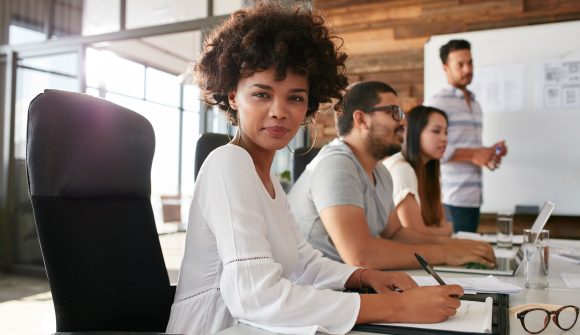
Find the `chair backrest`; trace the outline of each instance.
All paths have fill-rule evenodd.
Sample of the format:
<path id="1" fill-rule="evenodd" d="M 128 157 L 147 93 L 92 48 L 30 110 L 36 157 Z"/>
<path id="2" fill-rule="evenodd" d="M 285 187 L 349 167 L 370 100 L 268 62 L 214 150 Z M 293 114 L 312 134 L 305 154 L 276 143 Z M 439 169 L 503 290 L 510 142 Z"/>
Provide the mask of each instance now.
<path id="1" fill-rule="evenodd" d="M 302 147 L 295 149 L 293 159 L 293 174 L 292 172 L 293 181 L 296 182 L 299 177 L 302 173 L 306 167 L 312 160 L 317 155 L 321 148 L 316 148 L 318 147 L 313 148 L 309 151 L 307 151 L 311 148 L 305 147 Z"/>
<path id="2" fill-rule="evenodd" d="M 199 136 L 196 146 L 195 158 L 194 173 L 194 180 L 196 180 L 197 176 L 202 165 L 208 155 L 215 149 L 230 142 L 230 138 L 227 134 L 209 133 L 204 133 Z"/>
<path id="3" fill-rule="evenodd" d="M 56 315 L 57 332 L 90 331 L 165 331 L 173 296 L 156 228 L 150 200 L 151 183 L 150 174 L 155 145 L 155 137 L 151 124 L 139 114 L 104 100 L 83 94 L 51 90 L 47 90 L 32 101 L 29 108 L 27 143 L 27 170 L 31 200 L 44 261 L 51 289 Z"/>

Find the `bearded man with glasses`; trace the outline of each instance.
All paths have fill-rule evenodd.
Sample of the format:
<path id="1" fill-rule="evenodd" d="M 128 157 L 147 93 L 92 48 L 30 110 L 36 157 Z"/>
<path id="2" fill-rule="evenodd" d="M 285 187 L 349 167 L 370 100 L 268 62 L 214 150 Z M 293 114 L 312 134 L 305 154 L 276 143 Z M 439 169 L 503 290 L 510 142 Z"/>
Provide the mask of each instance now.
<path id="1" fill-rule="evenodd" d="M 321 149 L 319 153 L 307 167 L 291 190 L 288 197 L 291 209 L 309 243 L 331 259 L 342 261 L 350 265 L 379 269 L 396 269 L 419 268 L 414 252 L 424 255 L 430 264 L 462 265 L 471 261 L 494 266 L 495 259 L 491 245 L 481 242 L 453 239 L 441 236 L 430 236 L 402 227 L 394 209 L 392 179 L 386 168 L 380 163 L 384 158 L 395 154 L 401 150 L 405 125 L 404 114 L 399 105 L 399 100 L 394 89 L 385 83 L 373 81 L 356 83 L 347 90 L 341 106 L 338 106 L 337 127 L 339 137 Z"/>

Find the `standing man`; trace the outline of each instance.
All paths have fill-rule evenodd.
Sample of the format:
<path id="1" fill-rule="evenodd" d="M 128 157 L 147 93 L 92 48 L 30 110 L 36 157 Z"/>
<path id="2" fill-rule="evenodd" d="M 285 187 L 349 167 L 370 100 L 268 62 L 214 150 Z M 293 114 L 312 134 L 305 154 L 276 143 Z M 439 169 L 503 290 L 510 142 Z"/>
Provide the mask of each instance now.
<path id="1" fill-rule="evenodd" d="M 440 56 L 448 83 L 442 90 L 426 101 L 423 105 L 436 107 L 446 112 L 449 118 L 448 129 L 448 144 L 444 155 L 441 161 L 441 181 L 444 207 L 448 220 L 453 222 L 455 231 L 477 232 L 482 201 L 482 166 L 494 170 L 498 168 L 502 157 L 507 154 L 507 148 L 504 141 L 497 142 L 492 147 L 483 147 L 482 142 L 482 110 L 473 93 L 466 89 L 473 79 L 473 61 L 469 42 L 464 40 L 451 40 L 440 48 Z"/>
<path id="2" fill-rule="evenodd" d="M 393 187 L 390 174 L 381 162 L 384 158 L 400 151 L 404 129 L 404 114 L 400 107 L 396 92 L 388 85 L 381 82 L 369 81 L 355 84 L 346 92 L 337 121 L 339 138 L 324 147 L 307 167 L 289 193 L 288 198 L 291 209 L 309 243 L 331 259 L 340 260 L 350 265 L 379 269 L 419 268 L 419 264 L 414 256 L 415 252 L 424 256 L 430 264 L 460 265 L 469 262 L 479 262 L 493 267 L 495 261 L 492 248 L 485 243 L 424 234 L 402 226 L 397 217 L 392 197 Z"/>

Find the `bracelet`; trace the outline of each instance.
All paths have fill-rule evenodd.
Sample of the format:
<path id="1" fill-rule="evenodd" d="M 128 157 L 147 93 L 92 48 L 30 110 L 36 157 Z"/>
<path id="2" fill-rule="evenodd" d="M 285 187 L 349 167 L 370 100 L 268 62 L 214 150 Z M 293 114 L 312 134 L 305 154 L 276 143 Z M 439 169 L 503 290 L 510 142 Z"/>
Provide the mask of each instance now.
<path id="1" fill-rule="evenodd" d="M 358 286 L 361 291 L 363 289 L 362 280 L 362 276 L 363 272 L 369 270 L 366 268 L 362 268 L 359 272 L 357 278 L 358 276 Z"/>

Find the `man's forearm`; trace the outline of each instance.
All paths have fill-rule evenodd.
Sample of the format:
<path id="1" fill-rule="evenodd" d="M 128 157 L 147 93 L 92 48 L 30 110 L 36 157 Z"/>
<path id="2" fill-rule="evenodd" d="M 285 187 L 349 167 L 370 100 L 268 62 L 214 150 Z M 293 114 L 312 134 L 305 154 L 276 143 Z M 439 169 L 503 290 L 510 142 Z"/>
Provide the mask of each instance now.
<path id="1" fill-rule="evenodd" d="M 448 242 L 450 238 L 446 236 L 443 236 L 423 233 L 411 228 L 406 228 L 402 227 L 396 231 L 390 238 L 391 239 L 398 242 L 410 244 L 440 244 Z"/>
<path id="2" fill-rule="evenodd" d="M 448 161 L 449 162 L 473 162 L 474 154 L 477 149 L 478 148 L 456 148 L 452 156 L 451 157 Z"/>
<path id="3" fill-rule="evenodd" d="M 414 253 L 419 253 L 431 264 L 442 264 L 446 262 L 446 248 L 444 245 L 432 244 L 410 244 L 379 238 L 375 238 L 367 244 L 366 242 L 363 250 L 356 252 L 357 257 L 350 260 L 345 260 L 346 263 L 353 266 L 360 266 L 368 268 L 386 270 L 420 268 L 419 264 L 414 256 Z"/>

